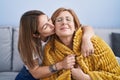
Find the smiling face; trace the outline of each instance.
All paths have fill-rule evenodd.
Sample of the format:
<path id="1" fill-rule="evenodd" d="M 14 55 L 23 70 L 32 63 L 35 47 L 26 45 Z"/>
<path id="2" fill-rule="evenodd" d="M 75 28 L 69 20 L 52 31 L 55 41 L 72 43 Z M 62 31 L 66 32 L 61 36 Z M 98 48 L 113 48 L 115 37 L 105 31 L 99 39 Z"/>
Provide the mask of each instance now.
<path id="1" fill-rule="evenodd" d="M 47 37 L 53 34 L 54 34 L 54 25 L 52 23 L 51 19 L 50 19 L 45 15 L 40 15 L 38 18 L 38 23 L 39 21 L 38 28 L 38 32 L 39 32 L 41 37 Z"/>
<path id="2" fill-rule="evenodd" d="M 64 11 L 60 13 L 57 17 L 55 21 L 55 33 L 58 34 L 56 35 L 60 37 L 61 35 L 61 37 L 72 36 L 75 30 L 75 26 L 73 17 L 68 11 Z"/>

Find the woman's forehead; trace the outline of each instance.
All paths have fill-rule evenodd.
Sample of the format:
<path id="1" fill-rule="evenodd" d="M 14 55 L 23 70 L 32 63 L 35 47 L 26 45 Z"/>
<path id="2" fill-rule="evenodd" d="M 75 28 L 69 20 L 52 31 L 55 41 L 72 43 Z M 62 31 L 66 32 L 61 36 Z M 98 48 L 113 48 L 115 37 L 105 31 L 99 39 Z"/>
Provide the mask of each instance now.
<path id="1" fill-rule="evenodd" d="M 48 20 L 48 16 L 46 15 L 40 15 L 39 18 L 42 19 L 47 18 Z"/>
<path id="2" fill-rule="evenodd" d="M 67 16 L 71 16 L 72 18 L 72 14 L 68 11 L 62 11 L 62 13 L 61 11 L 57 17 Z"/>
<path id="3" fill-rule="evenodd" d="M 49 19 L 47 15 L 40 15 L 38 18 L 38 19 L 40 23 L 48 21 L 48 19 Z"/>

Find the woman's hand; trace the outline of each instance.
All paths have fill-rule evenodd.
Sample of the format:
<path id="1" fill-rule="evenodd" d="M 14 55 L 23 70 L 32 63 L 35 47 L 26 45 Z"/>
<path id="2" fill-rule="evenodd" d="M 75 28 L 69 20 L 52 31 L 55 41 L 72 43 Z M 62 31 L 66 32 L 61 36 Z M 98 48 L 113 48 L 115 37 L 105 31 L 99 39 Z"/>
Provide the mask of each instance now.
<path id="1" fill-rule="evenodd" d="M 90 39 L 89 38 L 87 39 L 86 37 L 82 39 L 81 49 L 81 53 L 82 53 L 84 57 L 91 55 L 93 52 L 94 54 L 94 48 L 92 43 Z"/>
<path id="2" fill-rule="evenodd" d="M 84 73 L 80 67 L 79 66 L 76 68 L 72 68 L 71 70 L 72 78 L 76 80 L 91 80 L 90 76 L 89 75 Z"/>
<path id="3" fill-rule="evenodd" d="M 81 47 L 81 51 L 84 57 L 88 56 L 93 53 L 94 53 L 94 49 L 93 45 L 91 41 L 92 35 L 93 37 L 95 33 L 94 32 L 93 28 L 91 26 L 87 26 L 83 25 L 82 28 L 83 32 L 82 41 Z"/>
<path id="4" fill-rule="evenodd" d="M 75 63 L 75 55 L 73 54 L 71 54 L 66 57 L 60 62 L 56 64 L 56 66 L 58 70 L 65 69 L 70 69 L 74 67 Z"/>

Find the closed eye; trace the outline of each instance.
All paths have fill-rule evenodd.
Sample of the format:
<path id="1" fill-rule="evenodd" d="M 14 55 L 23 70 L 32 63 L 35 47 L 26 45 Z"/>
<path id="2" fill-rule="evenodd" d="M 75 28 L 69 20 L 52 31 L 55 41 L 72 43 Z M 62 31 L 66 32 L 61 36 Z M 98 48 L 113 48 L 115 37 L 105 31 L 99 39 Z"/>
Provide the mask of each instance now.
<path id="1" fill-rule="evenodd" d="M 57 21 L 55 22 L 60 22 L 64 19 L 61 18 L 59 18 L 55 20 Z"/>
<path id="2" fill-rule="evenodd" d="M 70 17 L 66 17 L 66 21 L 71 21 L 71 18 Z"/>
<path id="3" fill-rule="evenodd" d="M 42 29 L 45 30 L 47 28 L 47 24 L 44 24 Z"/>

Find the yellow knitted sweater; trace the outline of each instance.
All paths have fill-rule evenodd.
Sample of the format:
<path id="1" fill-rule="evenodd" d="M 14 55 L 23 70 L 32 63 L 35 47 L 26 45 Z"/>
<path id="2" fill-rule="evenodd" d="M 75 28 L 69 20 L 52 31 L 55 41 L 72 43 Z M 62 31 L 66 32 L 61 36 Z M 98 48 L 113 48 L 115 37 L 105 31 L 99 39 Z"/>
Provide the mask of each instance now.
<path id="1" fill-rule="evenodd" d="M 80 48 L 81 43 L 82 31 L 80 28 L 78 31 L 77 30 L 74 36 L 73 43 L 73 47 L 72 51 L 71 49 L 67 47 L 56 39 L 55 40 L 54 45 L 55 49 L 53 51 L 53 46 L 51 45 L 53 45 L 51 41 L 49 42 L 48 43 L 45 48 L 45 57 L 43 61 L 44 63 L 44 65 L 50 65 L 60 61 L 64 59 L 67 55 L 71 54 L 75 54 L 76 56 L 76 60 L 77 64 L 79 64 L 81 69 L 87 74 L 90 75 L 91 79 L 94 80 L 120 80 L 120 67 L 115 57 L 113 52 L 107 44 L 100 38 L 96 36 L 93 36 L 91 40 L 93 44 L 95 50 L 93 54 L 88 57 L 86 57 L 86 58 L 81 55 Z M 42 79 L 44 80 L 74 80 L 71 78 L 71 74 L 70 70 L 62 70 L 58 72 L 47 78 Z"/>

